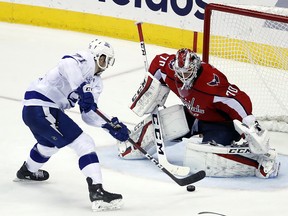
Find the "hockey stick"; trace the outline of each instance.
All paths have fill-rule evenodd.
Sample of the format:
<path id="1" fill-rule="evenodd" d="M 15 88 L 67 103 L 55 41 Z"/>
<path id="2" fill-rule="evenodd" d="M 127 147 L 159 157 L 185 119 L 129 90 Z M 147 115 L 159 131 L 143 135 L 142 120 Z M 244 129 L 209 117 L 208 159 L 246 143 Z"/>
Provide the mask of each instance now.
<path id="1" fill-rule="evenodd" d="M 138 32 L 140 43 L 142 53 L 145 69 L 146 72 L 148 72 L 148 64 L 146 50 L 144 40 L 142 29 L 142 23 L 144 22 L 138 22 L 134 23 L 137 25 Z"/>
<path id="2" fill-rule="evenodd" d="M 187 176 L 189 173 L 191 168 L 183 166 L 178 166 L 170 163 L 167 158 L 165 150 L 165 144 L 164 144 L 161 126 L 161 122 L 158 109 L 157 106 L 152 113 L 152 122 L 154 129 L 155 138 L 155 142 L 157 150 L 158 159 L 161 164 L 173 174 L 176 175 L 183 176 Z"/>
<path id="3" fill-rule="evenodd" d="M 156 107 L 152 113 L 152 117 L 153 121 L 152 121 L 154 129 L 155 137 L 155 144 L 157 149 L 158 159 L 161 164 L 172 173 L 175 175 L 184 176 L 188 175 L 190 171 L 190 167 L 179 166 L 172 164 L 168 161 L 167 156 L 165 150 L 165 146 L 163 140 L 163 134 L 161 128 L 161 121 L 160 121 L 158 108 Z M 142 22 L 136 22 L 140 43 L 143 59 L 144 61 L 145 71 L 148 72 L 148 65 L 147 54 L 145 46 L 143 33 L 142 28 Z M 153 78 L 152 75 L 151 78 Z"/>
<path id="4" fill-rule="evenodd" d="M 179 185 L 181 186 L 185 186 L 191 184 L 192 184 L 203 179 L 206 175 L 205 171 L 200 171 L 194 174 L 188 176 L 184 178 L 178 178 L 175 176 L 170 172 L 163 166 L 152 156 L 146 152 L 143 148 L 139 146 L 129 137 L 128 141 L 136 148 L 145 155 L 145 157 L 155 164 L 155 165 L 165 173 L 174 181 Z M 98 109 L 96 109 L 95 112 L 106 122 L 111 124 L 111 121 Z"/>

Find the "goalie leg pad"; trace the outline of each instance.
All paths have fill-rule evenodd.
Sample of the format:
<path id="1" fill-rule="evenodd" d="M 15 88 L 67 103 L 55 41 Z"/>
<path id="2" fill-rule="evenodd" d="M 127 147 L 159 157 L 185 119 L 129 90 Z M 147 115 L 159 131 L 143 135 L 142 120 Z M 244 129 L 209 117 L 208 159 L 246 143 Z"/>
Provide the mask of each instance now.
<path id="1" fill-rule="evenodd" d="M 164 141 L 168 141 L 181 137 L 185 135 L 190 131 L 186 118 L 184 110 L 184 107 L 181 105 L 173 105 L 173 106 L 160 110 L 160 117 L 163 134 Z"/>
<path id="2" fill-rule="evenodd" d="M 258 164 L 257 161 L 245 157 L 252 154 L 248 152 L 240 156 L 235 152 L 240 151 L 247 151 L 244 149 L 238 150 L 235 148 L 232 150 L 228 147 L 209 145 L 211 144 L 201 144 L 203 139 L 199 138 L 192 137 L 192 138 L 185 140 L 186 144 L 186 148 L 184 158 L 183 165 L 190 167 L 192 173 L 197 172 L 201 170 L 205 171 L 207 176 L 214 177 L 226 177 L 249 176 L 254 176 Z M 255 162 L 255 167 L 248 164 Z M 242 163 L 242 161 L 246 161 L 246 163 Z"/>
<path id="3" fill-rule="evenodd" d="M 269 149 L 268 153 L 264 154 L 257 154 L 251 153 L 250 149 L 246 147 L 230 147 L 218 146 L 207 144 L 202 144 L 202 139 L 193 137 L 183 141 L 186 142 L 186 149 L 184 157 L 183 165 L 190 167 L 192 172 L 196 172 L 200 170 L 205 170 L 207 176 L 216 177 L 224 177 L 247 176 L 255 176 L 261 178 L 273 178 L 278 176 L 280 165 L 277 158 L 277 152 L 273 149 Z"/>
<path id="4" fill-rule="evenodd" d="M 273 178 L 278 176 L 280 167 L 280 162 L 278 162 L 277 155 L 277 151 L 276 153 L 275 149 L 270 149 L 266 154 L 259 156 L 258 160 L 257 160 L 259 163 L 258 169 L 255 171 L 255 175 L 260 178 Z"/>
<path id="5" fill-rule="evenodd" d="M 131 131 L 130 137 L 135 143 L 143 148 L 148 152 L 151 153 L 155 153 L 156 148 L 154 144 L 154 140 L 155 140 L 153 133 L 154 128 L 153 127 L 152 122 L 152 118 L 153 117 L 149 116 L 135 126 L 133 131 Z M 143 153 L 142 153 L 133 145 L 128 141 L 124 142 L 118 142 L 117 144 L 118 146 L 119 156 L 124 159 L 142 159 L 146 158 Z"/>
<path id="6" fill-rule="evenodd" d="M 163 133 L 163 141 L 169 141 L 183 136 L 190 131 L 188 125 L 185 115 L 183 105 L 175 105 L 159 111 L 160 118 L 161 124 L 161 129 Z M 150 115 L 135 126 L 133 131 L 131 132 L 130 137 L 133 140 L 150 154 L 152 154 L 156 152 L 154 129 L 152 122 L 152 116 Z M 119 156 L 126 159 L 144 159 L 145 157 L 141 152 L 128 141 L 124 143 L 118 143 Z"/>

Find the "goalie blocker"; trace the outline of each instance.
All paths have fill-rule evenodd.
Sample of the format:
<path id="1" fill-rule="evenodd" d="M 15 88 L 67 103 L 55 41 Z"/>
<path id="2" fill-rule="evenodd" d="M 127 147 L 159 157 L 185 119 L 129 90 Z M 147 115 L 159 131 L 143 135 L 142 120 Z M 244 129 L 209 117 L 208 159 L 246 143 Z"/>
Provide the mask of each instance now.
<path id="1" fill-rule="evenodd" d="M 151 114 L 155 108 L 159 106 L 159 107 L 164 105 L 169 94 L 170 90 L 167 86 L 162 85 L 159 81 L 150 76 L 150 74 L 146 73 L 146 76 L 140 86 L 135 95 L 133 96 L 132 100 L 132 104 L 130 108 L 135 114 L 141 117 L 145 114 Z"/>
<path id="2" fill-rule="evenodd" d="M 135 126 L 133 131 L 131 131 L 130 138 L 132 139 L 149 153 L 155 153 L 156 149 L 156 135 L 161 136 L 161 140 L 166 141 L 175 139 L 186 134 L 190 131 L 186 119 L 183 107 L 182 105 L 176 105 L 165 109 L 159 110 L 159 120 L 160 129 L 162 133 L 155 134 L 151 113 L 158 107 L 164 105 L 171 89 L 161 84 L 158 80 L 153 78 L 149 73 L 146 73 L 144 80 L 135 94 L 132 99 L 132 104 L 130 108 L 135 114 L 141 117 L 145 114 L 149 114 L 145 119 Z M 128 142 L 124 143 L 119 143 L 118 147 L 119 149 L 119 156 L 125 159 L 142 159 L 146 157 L 135 147 Z"/>
<path id="3" fill-rule="evenodd" d="M 135 114 L 141 117 L 145 114 L 149 114 L 147 117 L 135 126 L 133 131 L 131 131 L 130 138 L 134 140 L 134 141 L 148 152 L 156 152 L 156 138 L 154 134 L 155 133 L 151 113 L 158 107 L 164 105 L 168 96 L 170 89 L 162 84 L 157 80 L 152 77 L 149 73 L 146 73 L 144 80 L 135 94 L 132 99 L 132 104 L 130 108 Z M 159 110 L 160 131 L 162 132 L 156 135 L 161 136 L 161 140 L 165 141 L 174 139 L 189 132 L 188 124 L 187 124 L 184 111 L 183 106 L 179 105 L 175 105 L 166 109 Z M 119 143 L 118 147 L 119 149 L 119 156 L 125 159 L 141 159 L 145 157 L 139 150 L 128 142 L 123 143 Z M 179 125 L 179 127 L 175 127 L 175 125 Z"/>

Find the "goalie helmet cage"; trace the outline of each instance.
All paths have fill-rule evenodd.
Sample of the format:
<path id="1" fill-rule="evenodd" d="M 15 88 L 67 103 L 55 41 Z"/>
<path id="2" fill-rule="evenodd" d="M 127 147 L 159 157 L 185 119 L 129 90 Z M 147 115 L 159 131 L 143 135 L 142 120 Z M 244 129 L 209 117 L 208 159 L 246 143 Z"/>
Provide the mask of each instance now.
<path id="1" fill-rule="evenodd" d="M 215 4 L 208 4 L 205 9 L 204 24 L 203 49 L 203 61 L 211 64 L 225 74 L 230 82 L 235 84 L 249 95 L 253 104 L 253 113 L 265 126 L 268 130 L 288 132 L 288 9 L 284 8 L 240 5 L 234 6 Z"/>

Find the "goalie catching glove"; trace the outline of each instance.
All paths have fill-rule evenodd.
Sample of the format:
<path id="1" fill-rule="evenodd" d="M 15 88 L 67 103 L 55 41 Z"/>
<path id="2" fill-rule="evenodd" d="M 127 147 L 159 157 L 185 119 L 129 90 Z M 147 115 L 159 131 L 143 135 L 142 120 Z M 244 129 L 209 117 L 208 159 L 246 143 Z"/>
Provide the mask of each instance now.
<path id="1" fill-rule="evenodd" d="M 242 123 L 238 120 L 234 120 L 234 126 L 236 130 L 239 134 L 244 134 L 245 136 L 245 140 L 248 142 L 251 152 L 255 154 L 263 154 L 267 153 L 270 147 L 269 144 L 269 138 L 268 131 L 261 128 L 261 127 L 253 115 L 249 115 L 243 119 L 243 123 Z"/>
<path id="2" fill-rule="evenodd" d="M 106 124 L 102 125 L 102 128 L 107 129 L 109 132 L 113 137 L 121 142 L 127 141 L 129 138 L 129 131 L 126 125 L 124 125 L 121 121 L 120 123 L 117 117 L 113 117 L 110 123 L 104 123 Z"/>

